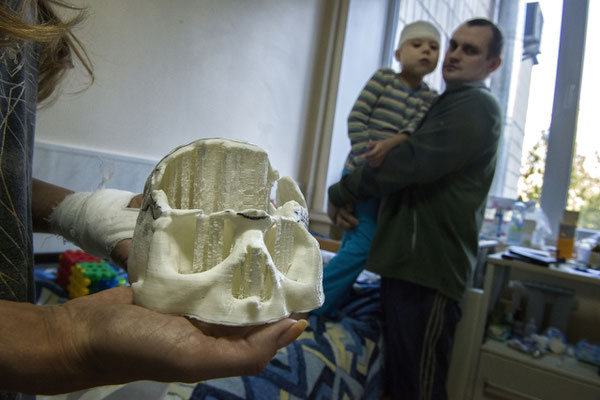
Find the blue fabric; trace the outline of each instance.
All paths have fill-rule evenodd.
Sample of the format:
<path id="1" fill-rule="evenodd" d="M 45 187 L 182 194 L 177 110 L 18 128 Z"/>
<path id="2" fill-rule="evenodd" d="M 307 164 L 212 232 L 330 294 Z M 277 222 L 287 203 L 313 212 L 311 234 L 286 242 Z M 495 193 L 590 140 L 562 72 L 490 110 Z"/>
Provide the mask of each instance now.
<path id="1" fill-rule="evenodd" d="M 332 319 L 325 316 L 312 315 L 308 318 L 309 326 L 295 342 L 278 351 L 274 358 L 261 373 L 254 376 L 235 377 L 210 380 L 199 383 L 172 383 L 168 385 L 168 397 L 186 400 L 220 400 L 237 399 L 255 400 L 284 398 L 291 399 L 356 399 L 375 400 L 381 398 L 383 374 L 383 340 L 379 280 L 359 279 L 352 289 L 347 302 L 341 305 L 339 319 Z M 56 266 L 45 269 L 39 268 L 35 271 L 36 285 L 39 289 L 38 305 L 55 305 L 67 301 L 66 294 L 59 285 L 55 283 Z"/>
<path id="2" fill-rule="evenodd" d="M 225 400 L 300 399 L 356 399 L 375 400 L 380 398 L 382 393 L 383 341 L 379 295 L 379 281 L 374 282 L 358 282 L 352 290 L 347 303 L 342 304 L 340 313 L 344 318 L 332 319 L 325 316 L 310 315 L 308 328 L 295 342 L 280 350 L 264 370 L 257 375 L 210 380 L 196 385 L 189 399 L 196 400 Z"/>
<path id="3" fill-rule="evenodd" d="M 354 215 L 359 221 L 359 225 L 352 230 L 344 233 L 341 246 L 337 254 L 325 266 L 323 272 L 323 286 L 325 297 L 325 301 L 322 307 L 312 312 L 317 315 L 334 315 L 344 301 L 348 298 L 351 288 L 359 274 L 364 270 L 373 237 L 375 232 L 379 199 L 372 198 L 364 202 L 355 204 Z"/>

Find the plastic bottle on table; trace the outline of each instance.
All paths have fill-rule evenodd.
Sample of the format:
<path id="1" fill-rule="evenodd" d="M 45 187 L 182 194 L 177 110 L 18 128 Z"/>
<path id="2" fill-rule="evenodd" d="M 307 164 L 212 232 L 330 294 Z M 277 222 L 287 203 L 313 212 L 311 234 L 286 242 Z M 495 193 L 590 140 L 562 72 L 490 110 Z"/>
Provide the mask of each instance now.
<path id="1" fill-rule="evenodd" d="M 535 319 L 531 318 L 527 324 L 525 326 L 523 337 L 529 337 L 532 335 L 537 333 L 537 327 L 535 321 Z"/>
<path id="2" fill-rule="evenodd" d="M 516 201 L 513 207 L 511 222 L 508 229 L 507 238 L 507 243 L 510 245 L 520 245 L 521 241 L 524 223 L 525 216 L 526 206 L 522 201 Z"/>

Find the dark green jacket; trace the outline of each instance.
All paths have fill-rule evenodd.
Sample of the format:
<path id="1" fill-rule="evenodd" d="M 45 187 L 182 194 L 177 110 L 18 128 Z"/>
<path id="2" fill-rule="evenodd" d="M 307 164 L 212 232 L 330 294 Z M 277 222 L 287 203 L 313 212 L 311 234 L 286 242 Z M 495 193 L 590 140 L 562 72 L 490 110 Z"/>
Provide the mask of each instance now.
<path id="1" fill-rule="evenodd" d="M 501 111 L 495 98 L 482 83 L 473 83 L 454 90 L 444 92 L 432 106 L 419 127 L 408 140 L 391 150 L 379 168 L 360 167 L 329 188 L 329 200 L 337 207 L 372 197 L 382 197 L 378 218 L 377 227 L 366 268 L 385 277 L 400 279 L 437 290 L 450 298 L 460 301 L 477 257 L 479 232 L 488 193 L 494 174 L 497 150 L 502 124 Z"/>

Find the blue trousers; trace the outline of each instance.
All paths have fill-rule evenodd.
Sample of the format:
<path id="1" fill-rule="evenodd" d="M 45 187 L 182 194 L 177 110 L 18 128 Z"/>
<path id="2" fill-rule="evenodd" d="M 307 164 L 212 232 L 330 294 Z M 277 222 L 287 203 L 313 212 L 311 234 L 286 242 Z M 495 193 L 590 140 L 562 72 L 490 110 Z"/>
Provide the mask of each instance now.
<path id="1" fill-rule="evenodd" d="M 440 294 L 438 291 L 397 279 L 381 278 L 381 299 L 384 315 L 385 364 L 384 379 L 384 391 L 393 399 L 426 400 L 430 399 L 443 400 L 447 398 L 446 383 L 456 326 L 461 316 L 460 308 L 457 302 Z"/>
<path id="2" fill-rule="evenodd" d="M 355 204 L 354 209 L 354 215 L 359 221 L 359 225 L 352 230 L 344 233 L 341 246 L 336 255 L 328 262 L 323 271 L 323 286 L 325 297 L 325 301 L 322 307 L 312 312 L 319 315 L 333 315 L 348 296 L 354 282 L 365 267 L 372 240 L 375 232 L 377 215 L 379 203 L 379 199 L 372 198 L 364 202 Z"/>

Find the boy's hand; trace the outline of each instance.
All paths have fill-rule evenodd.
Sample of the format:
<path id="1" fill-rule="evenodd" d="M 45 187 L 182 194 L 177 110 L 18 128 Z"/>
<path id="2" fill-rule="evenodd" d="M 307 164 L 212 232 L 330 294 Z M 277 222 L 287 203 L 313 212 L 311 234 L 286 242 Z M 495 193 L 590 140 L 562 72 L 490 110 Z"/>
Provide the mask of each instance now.
<path id="1" fill-rule="evenodd" d="M 385 158 L 387 154 L 392 148 L 408 139 L 409 135 L 405 133 L 401 133 L 399 134 L 387 139 L 371 142 L 367 146 L 370 150 L 364 156 L 366 161 L 369 166 L 374 168 L 380 166 Z"/>
<path id="2" fill-rule="evenodd" d="M 370 167 L 379 167 L 387 154 L 391 147 L 388 142 L 388 138 L 384 140 L 382 140 L 368 143 L 367 147 L 371 150 L 364 154 L 364 156 L 367 163 Z"/>

